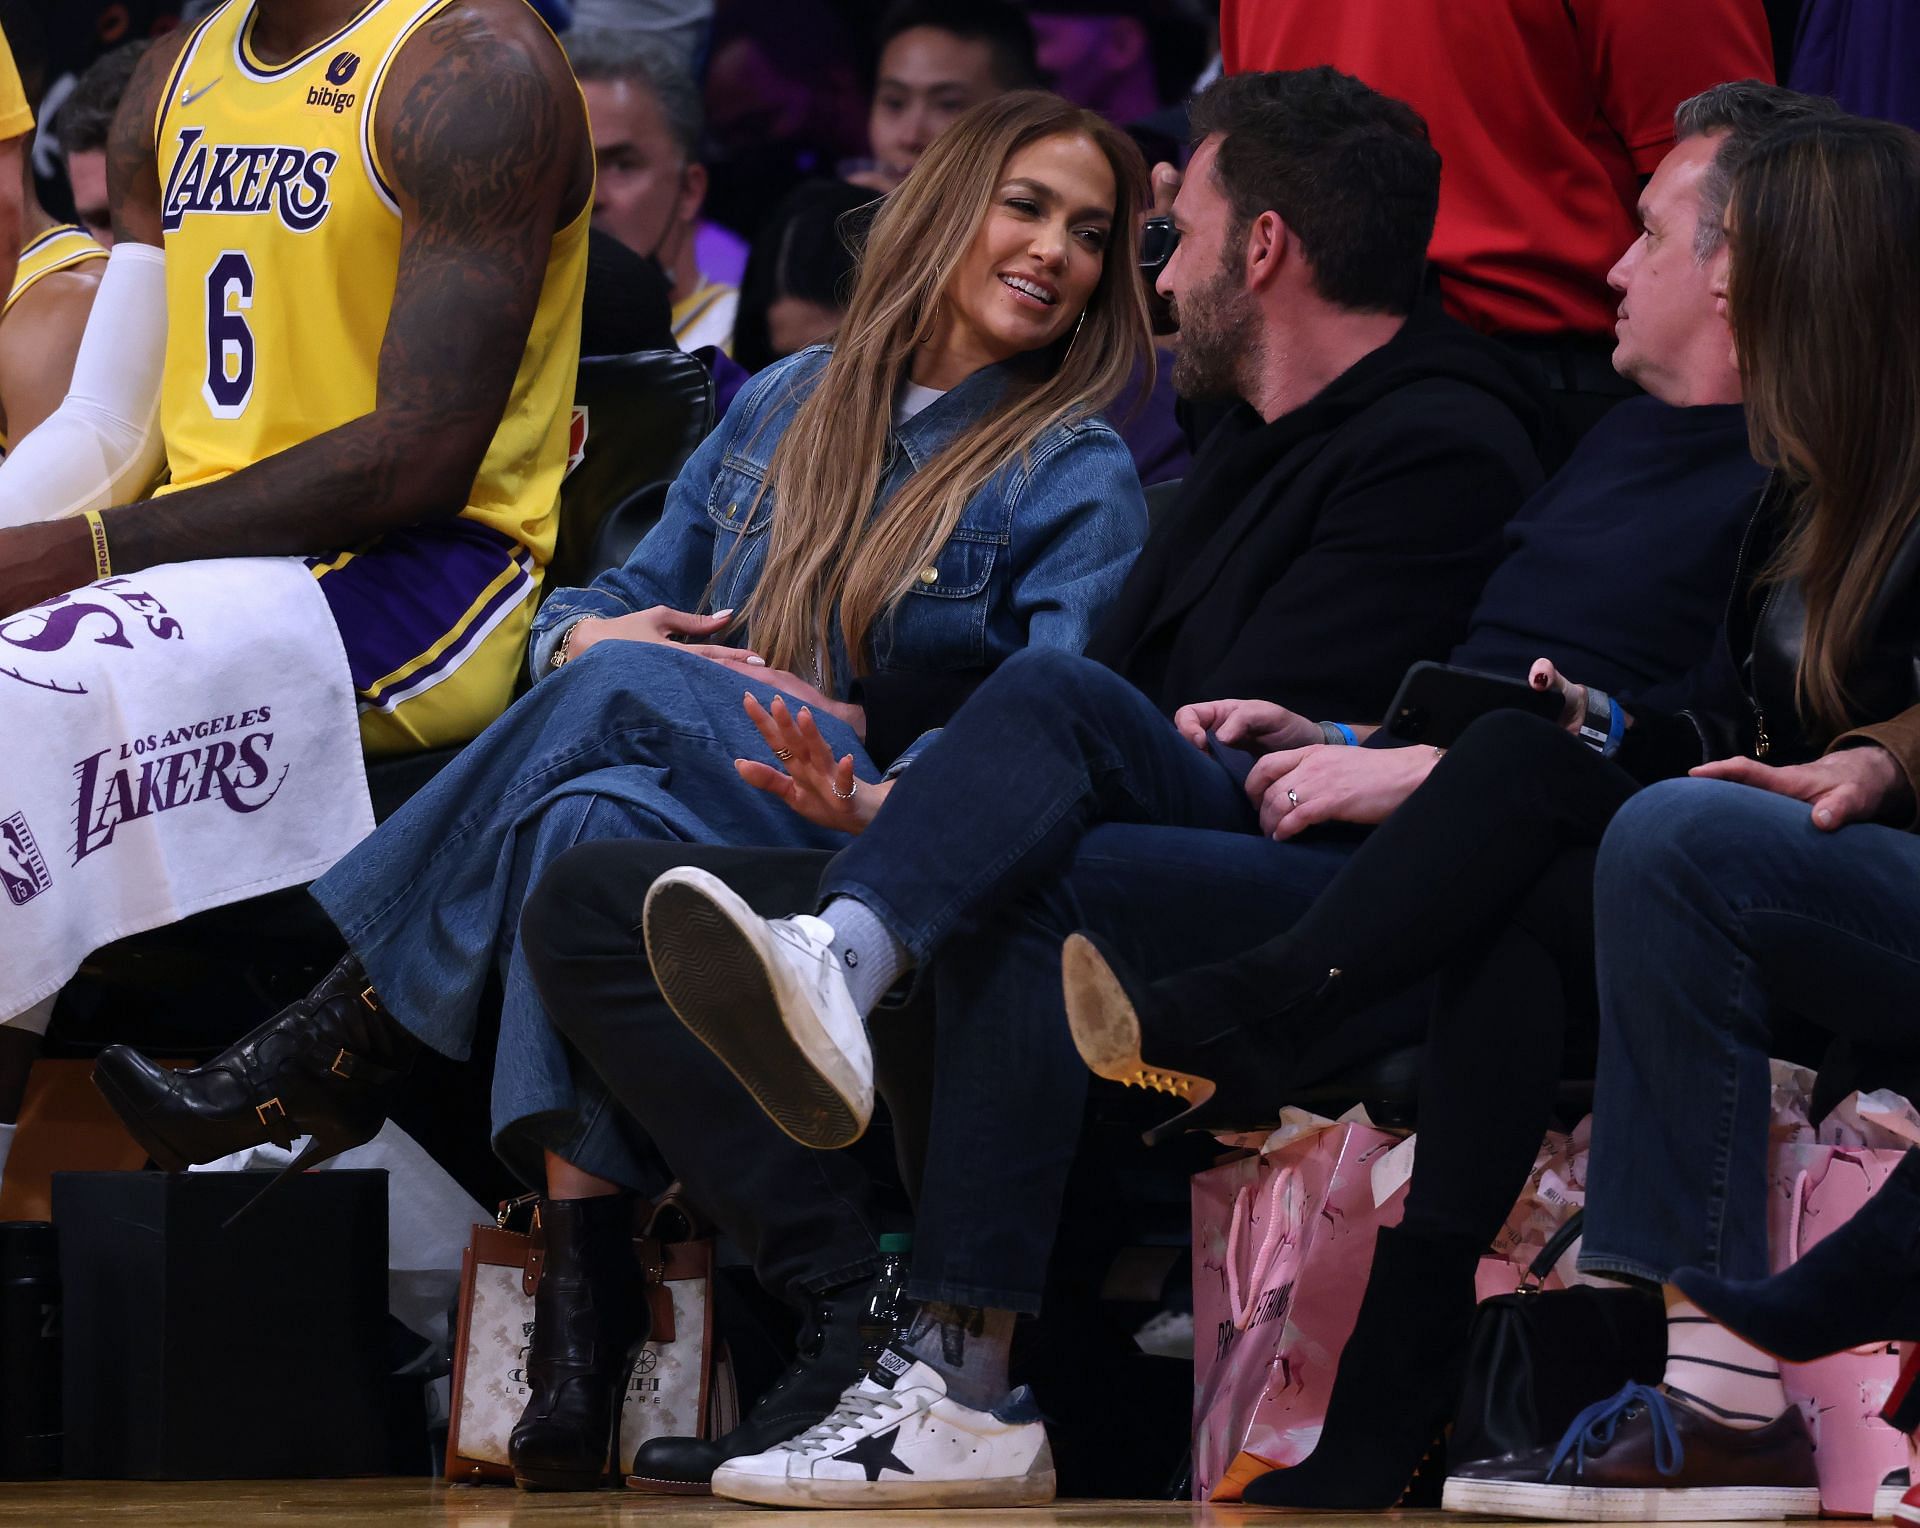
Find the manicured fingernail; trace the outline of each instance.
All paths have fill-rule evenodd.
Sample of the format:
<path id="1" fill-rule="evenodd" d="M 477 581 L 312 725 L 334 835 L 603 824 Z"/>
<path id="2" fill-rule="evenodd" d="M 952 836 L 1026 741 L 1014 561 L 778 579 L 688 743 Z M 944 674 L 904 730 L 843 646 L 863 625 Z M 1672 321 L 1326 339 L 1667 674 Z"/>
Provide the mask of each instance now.
<path id="1" fill-rule="evenodd" d="M 715 619 L 731 617 L 734 613 L 733 607 L 728 608 L 714 612 L 713 615 Z"/>
<path id="2" fill-rule="evenodd" d="M 745 661 L 751 666 L 766 666 L 766 661 L 758 655 L 749 654 Z"/>

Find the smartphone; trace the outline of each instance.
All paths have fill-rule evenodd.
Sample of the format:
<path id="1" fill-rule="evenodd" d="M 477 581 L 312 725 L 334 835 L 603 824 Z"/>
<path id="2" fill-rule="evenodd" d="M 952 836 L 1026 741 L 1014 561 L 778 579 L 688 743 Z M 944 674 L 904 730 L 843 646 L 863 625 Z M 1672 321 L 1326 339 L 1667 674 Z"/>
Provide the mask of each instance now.
<path id="1" fill-rule="evenodd" d="M 1180 233 L 1169 216 L 1154 216 L 1147 219 L 1141 228 L 1139 266 L 1148 308 L 1152 333 L 1157 336 L 1178 332 L 1170 305 L 1157 291 L 1157 280 L 1179 244 Z"/>
<path id="2" fill-rule="evenodd" d="M 1523 680 L 1423 660 L 1410 667 L 1382 725 L 1389 736 L 1405 742 L 1450 747 L 1473 721 L 1496 710 L 1516 709 L 1556 722 L 1562 713 L 1562 697 L 1556 692 L 1536 690 Z"/>

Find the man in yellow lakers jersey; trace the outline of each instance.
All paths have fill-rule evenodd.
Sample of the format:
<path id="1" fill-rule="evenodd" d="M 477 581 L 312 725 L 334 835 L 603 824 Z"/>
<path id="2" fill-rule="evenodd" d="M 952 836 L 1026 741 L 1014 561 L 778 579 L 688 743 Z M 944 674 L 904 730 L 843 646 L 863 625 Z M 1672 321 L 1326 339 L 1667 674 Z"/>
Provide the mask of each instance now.
<path id="1" fill-rule="evenodd" d="M 0 616 L 113 573 L 193 559 L 303 554 L 319 579 L 346 647 L 369 751 L 397 751 L 469 739 L 506 705 L 519 667 L 539 579 L 553 542 L 575 373 L 593 167 L 582 99 L 555 40 L 523 0 L 228 0 L 201 22 L 159 42 L 143 58 L 114 123 L 108 166 L 116 238 L 67 400 L 0 469 Z M 135 503 L 161 465 L 168 479 L 153 503 Z"/>
<path id="2" fill-rule="evenodd" d="M 0 307 L 0 453 L 28 433 L 63 400 L 108 252 L 76 225 L 55 223 L 29 194 L 22 209 L 27 232 L 10 289 Z"/>
<path id="3" fill-rule="evenodd" d="M 17 267 L 0 309 L 0 453 L 29 432 L 63 400 L 108 251 L 75 225 L 56 222 L 40 204 L 29 164 L 19 165 L 21 232 Z M 0 19 L 27 104 L 37 113 L 44 90 L 47 63 L 45 30 L 31 0 L 0 0 Z"/>

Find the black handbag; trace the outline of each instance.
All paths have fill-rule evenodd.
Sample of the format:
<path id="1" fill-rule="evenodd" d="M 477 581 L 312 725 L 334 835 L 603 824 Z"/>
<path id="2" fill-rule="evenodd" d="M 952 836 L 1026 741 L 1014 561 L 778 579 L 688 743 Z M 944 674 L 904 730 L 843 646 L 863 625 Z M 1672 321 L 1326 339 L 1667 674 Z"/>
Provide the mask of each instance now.
<path id="1" fill-rule="evenodd" d="M 1601 1289 L 1584 1286 L 1546 1292 L 1540 1286 L 1581 1232 L 1583 1214 L 1575 1213 L 1535 1258 L 1519 1291 L 1481 1302 L 1470 1329 L 1462 1394 L 1448 1451 L 1450 1470 L 1472 1462 L 1557 1443 L 1575 1416 L 1584 1408 L 1619 1391 L 1630 1380 L 1653 1386 L 1662 1378 L 1666 1352 L 1664 1309 L 1658 1294 L 1637 1288 Z"/>

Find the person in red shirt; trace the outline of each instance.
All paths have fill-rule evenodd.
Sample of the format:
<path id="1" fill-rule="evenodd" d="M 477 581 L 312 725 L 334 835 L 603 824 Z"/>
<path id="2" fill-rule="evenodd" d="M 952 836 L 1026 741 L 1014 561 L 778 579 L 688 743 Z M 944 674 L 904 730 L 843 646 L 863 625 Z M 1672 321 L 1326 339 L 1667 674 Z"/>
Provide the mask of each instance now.
<path id="1" fill-rule="evenodd" d="M 1636 205 L 1640 187 L 1672 146 L 1676 104 L 1714 84 L 1744 78 L 1773 81 L 1773 54 L 1762 0 L 1339 0 L 1221 0 L 1222 65 L 1229 74 L 1330 64 L 1420 111 L 1442 156 L 1441 199 L 1429 260 L 1450 314 L 1538 354 L 1563 418 L 1577 437 L 1628 391 L 1609 365 L 1617 300 L 1604 279 L 1612 261 L 1639 234 Z"/>

